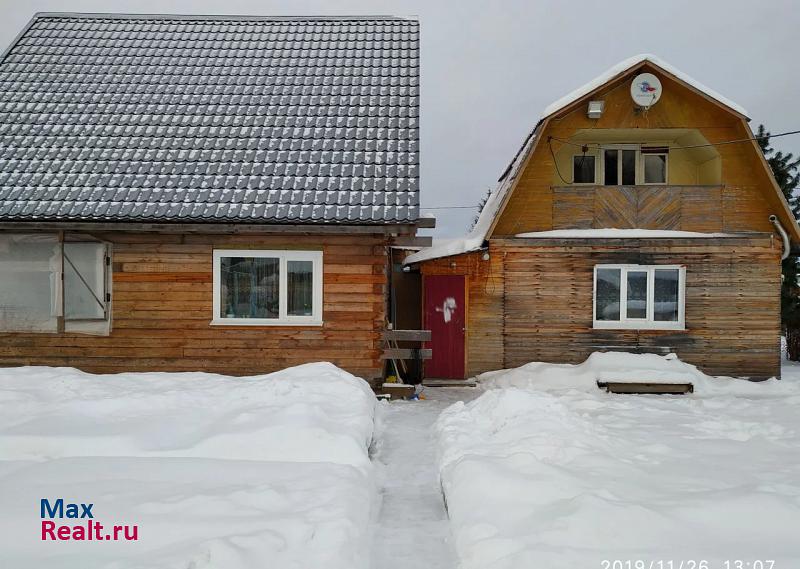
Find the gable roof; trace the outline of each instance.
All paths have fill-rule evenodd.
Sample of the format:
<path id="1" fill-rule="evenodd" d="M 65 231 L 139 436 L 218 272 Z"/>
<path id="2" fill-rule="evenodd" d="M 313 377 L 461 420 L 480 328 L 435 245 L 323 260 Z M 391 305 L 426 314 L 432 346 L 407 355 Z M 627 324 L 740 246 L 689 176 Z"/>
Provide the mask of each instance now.
<path id="1" fill-rule="evenodd" d="M 552 116 L 559 113 L 635 68 L 649 62 L 684 83 L 688 87 L 713 100 L 739 116 L 744 122 L 745 128 L 752 138 L 746 111 L 742 107 L 711 90 L 654 55 L 642 54 L 625 60 L 569 94 L 548 105 L 535 126 L 500 177 L 496 186 L 487 200 L 473 229 L 464 237 L 437 241 L 430 247 L 419 251 L 405 258 L 404 265 L 476 251 L 483 248 L 516 185 L 516 181 L 536 147 L 542 131 Z M 763 162 L 778 198 L 782 203 L 782 210 L 779 216 L 793 241 L 800 241 L 800 229 L 757 144 L 753 142 L 753 146 Z"/>
<path id="2" fill-rule="evenodd" d="M 86 220 L 168 222 L 323 223 L 369 224 L 412 223 L 419 219 L 418 130 L 419 98 L 419 24 L 413 19 L 389 17 L 335 17 L 269 18 L 257 17 L 89 14 L 37 14 L 0 60 L 0 221 Z"/>
<path id="3" fill-rule="evenodd" d="M 749 120 L 747 111 L 741 106 L 717 93 L 690 76 L 684 73 L 662 59 L 652 54 L 639 54 L 622 61 L 573 91 L 550 104 L 544 110 L 540 119 L 546 118 L 560 111 L 618 77 L 626 73 L 632 68 L 644 63 L 649 62 L 660 68 L 694 89 L 734 112 Z"/>

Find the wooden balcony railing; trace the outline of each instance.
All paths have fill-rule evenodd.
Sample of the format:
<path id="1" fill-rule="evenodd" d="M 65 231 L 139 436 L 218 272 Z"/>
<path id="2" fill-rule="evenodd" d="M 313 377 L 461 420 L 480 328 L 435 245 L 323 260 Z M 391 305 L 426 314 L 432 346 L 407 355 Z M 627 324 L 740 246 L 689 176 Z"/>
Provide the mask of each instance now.
<path id="1" fill-rule="evenodd" d="M 633 228 L 715 232 L 722 231 L 723 185 L 708 186 L 702 185 L 691 186 L 679 185 L 636 185 L 632 186 L 566 186 L 552 187 L 553 213 L 553 229 Z"/>

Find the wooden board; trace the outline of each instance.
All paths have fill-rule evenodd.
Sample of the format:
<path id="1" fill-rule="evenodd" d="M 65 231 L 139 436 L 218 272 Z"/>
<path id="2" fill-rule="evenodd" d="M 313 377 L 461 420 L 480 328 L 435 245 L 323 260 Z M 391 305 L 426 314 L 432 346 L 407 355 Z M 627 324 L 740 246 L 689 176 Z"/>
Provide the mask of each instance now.
<path id="1" fill-rule="evenodd" d="M 424 360 L 430 359 L 432 356 L 432 350 L 424 348 L 420 349 L 406 348 L 384 348 L 383 352 L 381 355 L 381 359 L 386 360 L 390 359 L 395 360 L 411 360 L 417 358 Z"/>
<path id="2" fill-rule="evenodd" d="M 601 382 L 597 381 L 598 388 L 605 389 L 608 393 L 625 394 L 671 394 L 680 395 L 694 392 L 693 384 L 689 383 L 671 383 L 667 384 L 663 383 L 635 382 Z"/>

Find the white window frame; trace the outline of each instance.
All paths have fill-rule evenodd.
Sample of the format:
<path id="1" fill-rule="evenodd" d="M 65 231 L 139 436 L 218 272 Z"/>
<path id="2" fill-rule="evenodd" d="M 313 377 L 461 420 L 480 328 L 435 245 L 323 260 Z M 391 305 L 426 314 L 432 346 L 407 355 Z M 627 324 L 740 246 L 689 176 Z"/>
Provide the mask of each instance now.
<path id="1" fill-rule="evenodd" d="M 635 167 L 635 185 L 642 185 L 661 186 L 669 184 L 669 149 L 662 152 L 642 152 L 642 148 L 649 148 L 648 146 L 625 144 L 615 144 L 613 145 L 603 146 L 596 161 L 595 175 L 596 185 L 605 186 L 605 150 L 616 150 L 619 152 L 617 162 L 617 179 L 622 181 L 622 165 L 621 152 L 624 150 L 636 150 Z M 644 163 L 644 157 L 647 155 L 659 155 L 665 157 L 665 182 L 645 182 Z M 623 184 L 617 184 L 617 186 L 626 186 Z M 588 184 L 574 184 L 577 185 L 590 185 Z"/>
<path id="2" fill-rule="evenodd" d="M 633 329 L 656 330 L 685 330 L 685 301 L 686 267 L 682 265 L 647 265 L 625 264 L 602 264 L 594 266 L 593 277 L 593 328 L 598 329 Z M 678 270 L 679 275 L 678 290 L 678 321 L 653 321 L 654 303 L 654 271 L 659 270 L 671 270 Z M 597 320 L 597 273 L 599 269 L 620 269 L 620 321 Z M 627 318 L 627 272 L 647 272 L 647 298 L 646 319 L 635 319 Z"/>
<path id="3" fill-rule="evenodd" d="M 572 154 L 572 156 L 570 165 L 573 183 L 573 185 L 582 186 L 593 186 L 598 185 L 598 158 L 595 154 L 591 153 Z M 585 157 L 592 157 L 594 160 L 594 180 L 591 182 L 575 182 L 575 158 L 583 158 Z"/>
<path id="4" fill-rule="evenodd" d="M 618 151 L 617 164 L 617 180 L 622 181 L 622 150 L 634 150 L 636 153 L 634 164 L 635 172 L 635 185 L 639 185 L 641 180 L 639 167 L 640 155 L 641 157 L 640 147 L 636 145 L 617 144 L 615 145 L 603 146 L 601 151 L 599 160 L 600 164 L 599 168 L 600 170 L 599 180 L 601 185 L 605 186 L 605 150 L 614 150 Z M 621 183 L 610 187 L 629 186 Z"/>
<path id="5" fill-rule="evenodd" d="M 641 149 L 639 152 L 639 164 L 641 172 L 640 177 L 642 185 L 650 185 L 654 186 L 667 185 L 669 178 L 669 164 L 670 160 L 668 151 L 658 152 L 641 152 Z M 665 178 L 664 182 L 646 182 L 645 175 L 645 156 L 663 156 L 665 159 Z"/>
<path id="6" fill-rule="evenodd" d="M 323 326 L 323 251 L 279 250 L 260 250 L 246 249 L 242 250 L 224 249 L 214 249 L 213 254 L 213 311 L 211 325 L 246 326 Z M 221 259 L 226 257 L 279 258 L 279 318 L 223 318 L 219 316 L 221 303 Z M 287 265 L 287 261 L 312 261 L 313 307 L 311 316 L 293 316 L 287 314 Z"/>

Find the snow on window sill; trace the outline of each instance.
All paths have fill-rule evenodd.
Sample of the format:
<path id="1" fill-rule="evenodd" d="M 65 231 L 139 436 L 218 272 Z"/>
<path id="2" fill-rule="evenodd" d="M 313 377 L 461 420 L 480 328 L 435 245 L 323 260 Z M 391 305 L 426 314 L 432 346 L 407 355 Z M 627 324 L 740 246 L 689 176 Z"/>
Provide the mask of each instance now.
<path id="1" fill-rule="evenodd" d="M 616 330 L 643 330 L 686 331 L 685 323 L 680 322 L 659 322 L 637 321 L 593 321 L 593 329 Z"/>
<path id="2" fill-rule="evenodd" d="M 286 327 L 295 326 L 310 326 L 319 327 L 323 325 L 323 321 L 319 320 L 302 318 L 294 319 L 273 319 L 251 318 L 219 318 L 210 320 L 210 326 L 252 326 L 261 327 L 282 326 Z"/>

